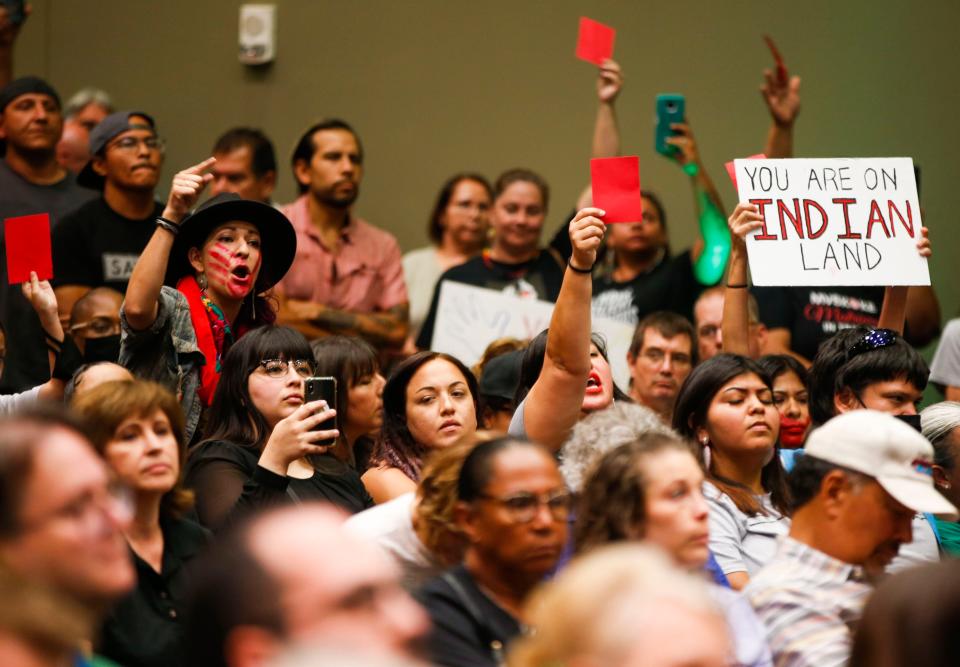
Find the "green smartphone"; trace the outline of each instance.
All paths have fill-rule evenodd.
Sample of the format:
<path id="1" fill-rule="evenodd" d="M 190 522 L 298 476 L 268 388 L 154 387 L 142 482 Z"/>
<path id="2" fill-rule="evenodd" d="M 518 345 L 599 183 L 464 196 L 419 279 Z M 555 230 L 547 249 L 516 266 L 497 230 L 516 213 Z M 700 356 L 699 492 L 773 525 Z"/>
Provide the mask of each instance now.
<path id="1" fill-rule="evenodd" d="M 666 139 L 676 134 L 671 128 L 671 124 L 683 122 L 685 117 L 685 99 L 683 95 L 677 94 L 661 94 L 656 97 L 656 111 L 655 148 L 658 153 L 667 156 L 672 156 L 679 150 L 675 147 L 666 143 Z"/>

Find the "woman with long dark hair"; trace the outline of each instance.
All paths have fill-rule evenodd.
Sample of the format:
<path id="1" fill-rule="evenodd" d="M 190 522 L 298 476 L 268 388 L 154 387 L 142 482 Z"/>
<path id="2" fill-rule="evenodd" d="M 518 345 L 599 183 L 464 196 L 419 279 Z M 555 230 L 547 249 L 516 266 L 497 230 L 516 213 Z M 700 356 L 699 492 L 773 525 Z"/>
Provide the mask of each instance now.
<path id="1" fill-rule="evenodd" d="M 733 587 L 739 589 L 775 554 L 776 538 L 787 533 L 789 499 L 784 470 L 778 454 L 779 415 L 773 401 L 772 384 L 768 375 L 755 361 L 741 355 L 721 354 L 706 361 L 693 370 L 681 388 L 674 413 L 673 427 L 678 433 L 700 444 L 707 473 L 707 481 L 704 491 L 710 506 L 710 548 Z"/>
<path id="2" fill-rule="evenodd" d="M 416 489 L 423 461 L 431 449 L 446 447 L 478 429 L 478 385 L 473 373 L 459 360 L 448 354 L 428 351 L 415 354 L 398 365 L 387 382 L 383 394 L 383 427 L 369 468 L 363 476 L 363 481 L 374 501 L 381 503 Z"/>
<path id="3" fill-rule="evenodd" d="M 362 473 L 367 468 L 372 449 L 383 423 L 383 393 L 385 381 L 380 371 L 380 366 L 377 351 L 363 338 L 348 336 L 331 336 L 313 341 L 311 346 L 316 362 L 315 372 L 317 376 L 329 376 L 337 379 L 336 405 L 338 429 L 340 433 L 334 453 L 340 460 L 348 462 Z"/>
<path id="4" fill-rule="evenodd" d="M 321 427 L 324 422 L 337 414 L 323 400 L 304 403 L 304 380 L 314 375 L 314 358 L 309 344 L 299 332 L 287 327 L 267 326 L 252 331 L 233 346 L 224 361 L 222 375 L 210 412 L 206 439 L 192 450 L 187 463 L 187 484 L 196 491 L 198 516 L 204 525 L 217 529 L 254 510 L 284 502 L 326 500 L 350 512 L 356 512 L 372 505 L 355 469 L 331 454 L 340 431 Z"/>

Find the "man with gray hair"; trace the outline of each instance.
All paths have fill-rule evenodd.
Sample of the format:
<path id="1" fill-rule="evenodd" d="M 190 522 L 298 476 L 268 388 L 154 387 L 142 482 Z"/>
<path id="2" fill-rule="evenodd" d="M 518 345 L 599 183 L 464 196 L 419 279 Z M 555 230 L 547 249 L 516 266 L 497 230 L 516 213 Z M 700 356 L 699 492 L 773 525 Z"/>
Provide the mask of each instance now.
<path id="1" fill-rule="evenodd" d="M 90 159 L 89 141 L 90 133 L 105 117 L 114 111 L 113 104 L 109 94 L 98 88 L 88 87 L 80 90 L 69 99 L 64 109 L 64 124 L 63 133 L 56 147 L 57 160 L 59 165 L 77 175 Z"/>
<path id="2" fill-rule="evenodd" d="M 934 490 L 932 475 L 933 449 L 927 440 L 907 424 L 886 413 L 864 409 L 841 414 L 812 432 L 790 478 L 793 514 L 789 535 L 781 539 L 775 557 L 751 580 L 744 591 L 767 630 L 776 665 L 804 666 L 844 665 L 849 658 L 853 635 L 872 587 L 871 582 L 892 561 L 901 545 L 912 541 L 911 523 L 915 512 L 927 512 L 956 518 L 956 508 Z"/>
<path id="3" fill-rule="evenodd" d="M 920 413 L 922 433 L 930 442 L 934 449 L 934 461 L 932 472 L 935 486 L 940 493 L 955 506 L 960 507 L 960 467 L 956 464 L 960 456 L 960 402 L 952 401 L 945 401 L 927 407 Z M 928 515 L 927 520 L 934 529 L 940 549 L 951 556 L 960 556 L 960 525 L 955 521 L 949 521 Z"/>

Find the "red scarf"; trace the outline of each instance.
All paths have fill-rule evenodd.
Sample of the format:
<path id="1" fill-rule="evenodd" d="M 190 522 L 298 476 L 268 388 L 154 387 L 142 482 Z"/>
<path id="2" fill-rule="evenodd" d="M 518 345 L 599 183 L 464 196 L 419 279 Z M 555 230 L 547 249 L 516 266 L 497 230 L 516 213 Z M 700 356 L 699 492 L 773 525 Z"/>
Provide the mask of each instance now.
<path id="1" fill-rule="evenodd" d="M 205 306 L 200 288 L 194 276 L 190 275 L 180 279 L 177 284 L 177 290 L 187 299 L 192 324 L 195 332 L 198 346 L 205 360 L 201 368 L 201 380 L 198 394 L 204 406 L 210 407 L 220 378 L 219 361 L 226 353 L 232 340 L 223 335 L 223 321 L 212 321 L 218 316 Z M 249 327 L 243 327 L 236 332 L 235 337 L 239 338 Z"/>

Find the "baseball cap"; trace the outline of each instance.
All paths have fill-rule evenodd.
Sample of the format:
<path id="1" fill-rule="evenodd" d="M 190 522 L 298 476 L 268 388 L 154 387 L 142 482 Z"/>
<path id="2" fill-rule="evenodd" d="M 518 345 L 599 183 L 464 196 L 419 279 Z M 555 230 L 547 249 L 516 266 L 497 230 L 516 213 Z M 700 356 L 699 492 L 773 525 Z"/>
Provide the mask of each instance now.
<path id="1" fill-rule="evenodd" d="M 132 129 L 147 129 L 155 132 L 155 123 L 151 115 L 138 111 L 119 111 L 109 115 L 96 125 L 90 133 L 89 142 L 90 155 L 95 156 L 103 150 L 109 141 L 122 133 Z M 85 187 L 101 190 L 104 185 L 104 178 L 93 170 L 93 160 L 91 158 L 78 175 L 77 183 Z M 146 125 L 142 121 L 130 122 L 132 117 L 139 117 L 146 121 Z"/>
<path id="2" fill-rule="evenodd" d="M 841 414 L 831 419 L 811 433 L 804 448 L 805 454 L 856 471 L 873 478 L 896 500 L 913 511 L 929 513 L 954 520 L 957 516 L 957 509 L 934 489 L 932 470 L 934 453 L 932 445 L 922 435 L 905 423 L 886 413 L 865 409 Z"/>
<path id="3" fill-rule="evenodd" d="M 481 396 L 497 398 L 512 401 L 519 383 L 522 360 L 523 350 L 514 350 L 495 357 L 487 362 L 482 372 L 479 382 L 478 392 Z"/>

